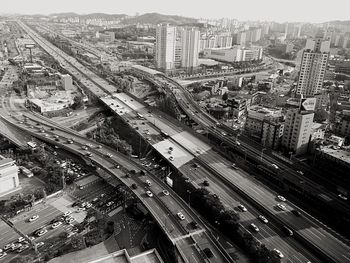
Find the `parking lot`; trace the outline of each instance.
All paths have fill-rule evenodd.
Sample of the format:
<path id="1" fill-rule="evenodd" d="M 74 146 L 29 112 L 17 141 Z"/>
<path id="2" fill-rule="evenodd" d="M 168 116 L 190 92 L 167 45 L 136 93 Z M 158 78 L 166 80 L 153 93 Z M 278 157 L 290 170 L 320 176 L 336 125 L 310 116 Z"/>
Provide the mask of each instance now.
<path id="1" fill-rule="evenodd" d="M 18 230 L 27 235 L 37 243 L 43 242 L 42 246 L 39 248 L 39 252 L 45 245 L 45 240 L 58 235 L 63 232 L 71 233 L 73 228 L 79 222 L 74 218 L 79 218 L 81 220 L 86 216 L 86 212 L 77 210 L 76 208 L 72 208 L 71 205 L 75 200 L 67 196 L 49 199 L 46 204 L 44 203 L 39 204 L 29 211 L 23 212 L 10 220 Z M 26 241 L 19 242 L 20 236 L 12 229 L 8 225 L 1 221 L 0 224 L 0 248 L 4 250 L 8 244 L 13 245 L 7 247 L 6 251 L 7 255 L 1 259 L 7 262 L 21 254 L 27 253 L 30 251 L 29 247 L 23 251 L 17 251 L 21 247 L 26 248 Z M 65 222 L 62 217 L 67 211 L 71 212 L 70 216 L 75 220 L 70 220 L 70 223 Z M 62 222 L 60 223 L 55 223 L 56 222 Z"/>

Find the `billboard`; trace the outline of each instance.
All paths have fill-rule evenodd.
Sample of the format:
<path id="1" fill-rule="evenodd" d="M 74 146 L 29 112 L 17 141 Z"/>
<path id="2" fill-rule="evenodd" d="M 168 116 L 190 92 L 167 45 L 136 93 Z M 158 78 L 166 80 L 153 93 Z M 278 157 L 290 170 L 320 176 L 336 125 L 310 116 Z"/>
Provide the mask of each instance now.
<path id="1" fill-rule="evenodd" d="M 316 98 L 303 98 L 302 100 L 301 98 L 300 110 L 303 111 L 313 111 L 315 110 L 316 102 Z"/>

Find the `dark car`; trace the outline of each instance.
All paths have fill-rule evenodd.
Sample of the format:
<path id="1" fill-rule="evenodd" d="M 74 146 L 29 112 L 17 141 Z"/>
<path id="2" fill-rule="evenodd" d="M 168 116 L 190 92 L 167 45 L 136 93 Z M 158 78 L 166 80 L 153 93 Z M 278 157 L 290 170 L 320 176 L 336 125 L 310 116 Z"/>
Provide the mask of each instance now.
<path id="1" fill-rule="evenodd" d="M 133 183 L 131 186 L 133 189 L 137 189 L 137 185 Z"/>
<path id="2" fill-rule="evenodd" d="M 283 226 L 283 228 L 282 228 L 285 233 L 289 236 L 292 236 L 293 235 L 293 231 L 289 228 L 287 226 Z"/>
<path id="3" fill-rule="evenodd" d="M 204 186 L 209 186 L 209 182 L 206 180 L 204 180 L 203 183 Z"/>
<path id="4" fill-rule="evenodd" d="M 211 248 L 205 248 L 203 251 L 207 257 L 208 258 L 210 258 L 214 256 L 211 250 L 209 249 Z"/>
<path id="5" fill-rule="evenodd" d="M 297 216 L 300 217 L 301 215 L 301 213 L 297 210 L 292 210 L 292 213 Z"/>

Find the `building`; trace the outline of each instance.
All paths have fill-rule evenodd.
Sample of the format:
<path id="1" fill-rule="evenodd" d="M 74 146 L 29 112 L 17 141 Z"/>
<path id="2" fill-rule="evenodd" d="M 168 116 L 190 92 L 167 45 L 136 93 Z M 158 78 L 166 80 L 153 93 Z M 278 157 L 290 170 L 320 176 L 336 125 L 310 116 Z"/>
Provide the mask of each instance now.
<path id="1" fill-rule="evenodd" d="M 345 74 L 350 75 L 350 59 L 343 59 L 337 58 L 333 58 L 329 60 L 329 65 L 333 66 L 334 68 L 334 72 L 338 73 L 342 73 Z"/>
<path id="2" fill-rule="evenodd" d="M 236 44 L 244 46 L 249 43 L 253 43 L 258 41 L 261 39 L 262 33 L 262 29 L 260 28 L 251 28 L 248 30 L 237 33 L 236 40 Z"/>
<path id="3" fill-rule="evenodd" d="M 72 78 L 69 74 L 65 74 L 63 75 L 64 74 L 60 75 L 61 81 L 61 86 L 66 90 L 72 89 L 73 85 Z"/>
<path id="4" fill-rule="evenodd" d="M 281 143 L 282 138 L 284 129 L 284 122 L 282 117 L 278 118 L 272 118 L 264 119 L 262 125 L 262 129 L 261 142 L 263 146 L 269 148 L 274 149 L 278 149 Z"/>
<path id="5" fill-rule="evenodd" d="M 168 24 L 159 24 L 156 29 L 156 44 L 155 53 L 156 67 L 164 71 L 171 71 L 175 69 L 175 55 L 176 33 L 176 27 L 172 26 Z"/>
<path id="6" fill-rule="evenodd" d="M 227 100 L 227 104 L 232 110 L 233 117 L 238 118 L 239 118 L 245 113 L 247 106 L 247 100 L 243 98 L 239 97 L 234 97 L 236 98 L 230 98 Z"/>
<path id="7" fill-rule="evenodd" d="M 299 95 L 313 96 L 313 95 L 321 92 L 326 71 L 330 47 L 330 41 L 323 39 L 323 36 L 316 36 L 316 38 L 307 40 L 306 46 L 303 52 L 299 75 L 298 81 L 296 89 L 296 94 Z"/>
<path id="8" fill-rule="evenodd" d="M 18 168 L 18 167 L 13 159 L 4 157 L 0 155 L 0 196 L 10 192 L 15 189 L 19 187 Z"/>
<path id="9" fill-rule="evenodd" d="M 343 110 L 342 113 L 340 121 L 336 123 L 335 128 L 335 133 L 341 136 L 350 136 L 350 110 Z"/>
<path id="10" fill-rule="evenodd" d="M 289 103 L 289 107 L 286 112 L 284 130 L 282 140 L 282 144 L 288 151 L 292 151 L 296 154 L 303 154 L 307 152 L 312 128 L 313 126 L 314 111 L 316 102 L 316 98 L 309 98 L 307 99 L 302 99 L 293 101 L 292 100 L 293 104 Z"/>
<path id="11" fill-rule="evenodd" d="M 275 137 L 280 137 L 280 128 L 283 132 L 283 126 L 281 129 L 281 125 L 279 125 L 282 119 L 282 108 L 271 108 L 263 107 L 258 105 L 254 105 L 247 109 L 247 114 L 244 129 L 246 133 L 250 136 L 258 139 L 262 141 L 268 145 L 273 145 L 277 144 Z"/>
<path id="12" fill-rule="evenodd" d="M 233 62 L 247 61 L 260 60 L 262 59 L 263 51 L 262 47 L 254 46 L 247 48 L 248 47 L 234 46 L 230 48 L 220 48 L 208 49 L 204 50 L 204 55 L 205 57 L 224 62 L 235 63 Z"/>
<path id="13" fill-rule="evenodd" d="M 193 28 L 191 29 L 182 29 L 181 32 L 181 40 L 182 46 L 181 55 L 181 67 L 183 68 L 192 69 L 196 67 L 198 67 L 198 63 L 199 45 L 200 34 L 199 30 Z"/>

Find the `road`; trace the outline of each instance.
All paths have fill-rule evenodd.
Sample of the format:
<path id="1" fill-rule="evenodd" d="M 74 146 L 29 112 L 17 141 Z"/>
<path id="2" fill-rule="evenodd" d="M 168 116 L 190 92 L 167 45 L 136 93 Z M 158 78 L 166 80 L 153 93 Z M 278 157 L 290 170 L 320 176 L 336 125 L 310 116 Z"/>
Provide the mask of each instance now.
<path id="1" fill-rule="evenodd" d="M 37 122 L 42 123 L 41 119 L 33 117 L 25 122 L 17 119 L 11 115 L 11 119 L 15 125 L 30 133 L 34 136 L 54 144 L 58 144 L 61 147 L 83 157 L 85 153 L 81 149 L 84 144 L 91 144 L 90 152 L 94 155 L 90 159 L 102 168 L 109 172 L 130 188 L 132 184 L 136 184 L 138 188 L 133 190 L 136 195 L 143 203 L 163 229 L 164 229 L 179 250 L 186 254 L 186 259 L 192 258 L 198 262 L 203 262 L 203 254 L 200 250 L 209 247 L 216 256 L 214 262 L 230 262 L 221 253 L 204 229 L 200 228 L 194 231 L 189 226 L 191 221 L 197 221 L 194 213 L 174 194 L 167 196 L 161 194 L 164 186 L 148 175 L 126 177 L 124 173 L 129 173 L 131 170 L 140 171 L 140 167 L 131 160 L 117 152 L 104 146 L 101 150 L 97 148 L 98 144 L 81 136 L 67 132 L 66 129 L 60 130 L 57 125 L 53 131 L 49 129 L 53 126 L 49 123 L 44 123 L 40 127 L 46 130 L 47 137 L 43 134 L 38 133 L 38 129 Z M 152 199 L 145 194 L 145 179 L 150 180 L 152 185 L 150 188 L 154 195 Z M 181 222 L 176 215 L 181 210 L 186 219 Z M 74 138 L 74 144 L 65 144 L 66 138 Z M 58 135 L 63 140 L 59 142 L 54 142 L 54 135 Z M 119 164 L 124 169 L 115 169 L 115 164 Z M 112 154 L 113 158 L 105 158 L 108 153 Z M 198 245 L 193 246 L 194 243 Z"/>

